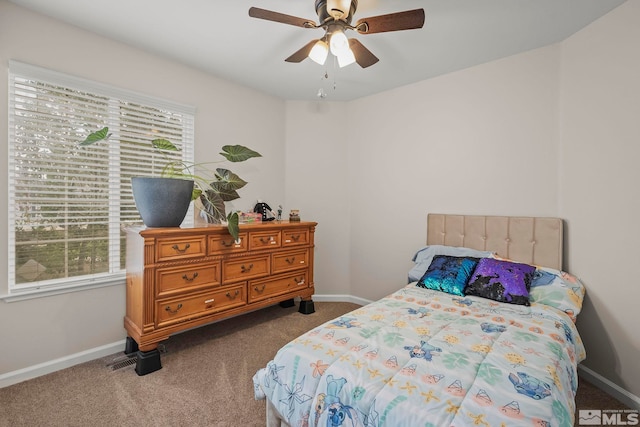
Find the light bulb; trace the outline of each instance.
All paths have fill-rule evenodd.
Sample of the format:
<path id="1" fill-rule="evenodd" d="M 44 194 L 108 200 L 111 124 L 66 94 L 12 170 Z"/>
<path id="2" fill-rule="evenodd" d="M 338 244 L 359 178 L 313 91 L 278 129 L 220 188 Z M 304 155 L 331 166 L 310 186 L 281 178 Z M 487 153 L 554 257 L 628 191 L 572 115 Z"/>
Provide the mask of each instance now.
<path id="1" fill-rule="evenodd" d="M 336 55 L 338 60 L 338 64 L 340 68 L 347 66 L 355 62 L 355 57 L 353 53 L 350 49 L 347 48 L 347 49 L 337 55 Z"/>
<path id="2" fill-rule="evenodd" d="M 308 56 L 311 59 L 315 62 L 321 65 L 325 65 L 324 64 L 328 55 L 328 46 L 326 42 L 322 40 L 318 40 L 314 45 L 310 52 Z"/>
<path id="3" fill-rule="evenodd" d="M 342 52 L 349 49 L 349 44 L 348 40 L 346 36 L 342 30 L 337 30 L 332 33 L 330 40 L 330 47 L 331 53 L 335 55 L 335 56 L 339 56 Z"/>

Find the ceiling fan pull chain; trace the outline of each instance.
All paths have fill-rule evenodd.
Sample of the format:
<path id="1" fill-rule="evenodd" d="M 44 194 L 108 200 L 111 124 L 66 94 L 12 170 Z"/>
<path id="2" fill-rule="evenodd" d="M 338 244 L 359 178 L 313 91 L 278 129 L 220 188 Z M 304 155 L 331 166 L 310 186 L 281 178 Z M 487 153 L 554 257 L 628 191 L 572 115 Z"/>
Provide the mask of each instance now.
<path id="1" fill-rule="evenodd" d="M 320 80 L 321 84 L 320 87 L 317 92 L 317 97 L 321 100 L 322 100 L 327 97 L 327 94 L 324 87 L 325 87 L 324 83 L 329 77 L 328 72 L 325 68 L 324 74 L 321 76 Z"/>
<path id="2" fill-rule="evenodd" d="M 334 55 L 333 62 L 333 70 L 334 68 L 333 77 L 333 90 L 335 91 L 337 86 L 336 81 L 336 77 L 338 66 L 338 58 L 335 56 Z"/>

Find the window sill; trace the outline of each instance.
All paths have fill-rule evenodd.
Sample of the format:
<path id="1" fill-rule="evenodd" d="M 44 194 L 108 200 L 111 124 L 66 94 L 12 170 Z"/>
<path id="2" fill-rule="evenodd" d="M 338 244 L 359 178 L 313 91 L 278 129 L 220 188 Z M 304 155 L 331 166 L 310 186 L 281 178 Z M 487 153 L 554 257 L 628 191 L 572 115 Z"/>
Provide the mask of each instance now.
<path id="1" fill-rule="evenodd" d="M 0 300 L 9 303 L 57 295 L 93 289 L 119 285 L 125 285 L 126 281 L 124 272 L 119 274 L 98 280 L 65 286 L 60 286 L 45 288 L 30 289 L 14 291 L 4 295 L 0 295 Z"/>

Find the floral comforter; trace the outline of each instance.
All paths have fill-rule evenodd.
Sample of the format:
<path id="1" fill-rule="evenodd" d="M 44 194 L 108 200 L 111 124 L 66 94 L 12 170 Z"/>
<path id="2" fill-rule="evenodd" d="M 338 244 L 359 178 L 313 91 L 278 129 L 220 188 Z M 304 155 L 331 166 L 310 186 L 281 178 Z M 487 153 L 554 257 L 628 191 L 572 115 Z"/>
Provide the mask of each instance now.
<path id="1" fill-rule="evenodd" d="M 496 302 L 478 297 L 461 297 L 417 287 L 411 284 L 382 299 L 358 309 L 308 332 L 283 347 L 271 362 L 253 376 L 256 398 L 267 398 L 291 426 L 371 426 L 573 426 L 577 380 L 576 366 L 585 356 L 584 348 L 571 318 L 561 310 L 535 302 L 529 307 Z"/>

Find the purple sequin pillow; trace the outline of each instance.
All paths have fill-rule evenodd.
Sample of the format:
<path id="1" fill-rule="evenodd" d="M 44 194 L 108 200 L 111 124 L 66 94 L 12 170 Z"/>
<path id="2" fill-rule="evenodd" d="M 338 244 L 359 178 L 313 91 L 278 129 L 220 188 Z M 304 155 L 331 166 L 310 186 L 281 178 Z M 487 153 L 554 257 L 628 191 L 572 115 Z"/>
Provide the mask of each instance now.
<path id="1" fill-rule="evenodd" d="M 529 293 L 531 282 L 534 276 L 536 267 L 526 264 L 518 263 L 489 258 L 482 258 L 478 263 L 475 270 L 464 291 L 466 295 L 471 295 L 491 299 L 500 302 L 530 306 Z"/>

